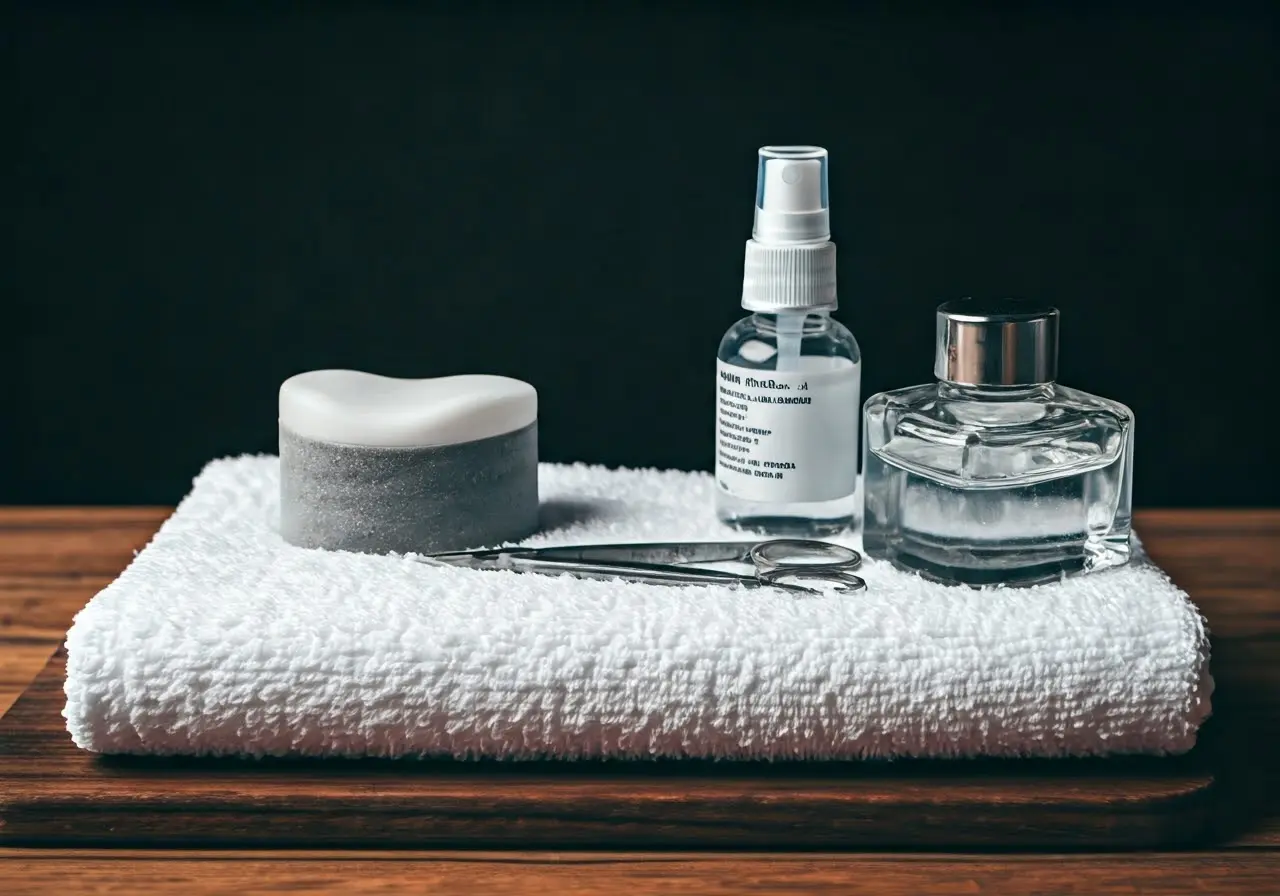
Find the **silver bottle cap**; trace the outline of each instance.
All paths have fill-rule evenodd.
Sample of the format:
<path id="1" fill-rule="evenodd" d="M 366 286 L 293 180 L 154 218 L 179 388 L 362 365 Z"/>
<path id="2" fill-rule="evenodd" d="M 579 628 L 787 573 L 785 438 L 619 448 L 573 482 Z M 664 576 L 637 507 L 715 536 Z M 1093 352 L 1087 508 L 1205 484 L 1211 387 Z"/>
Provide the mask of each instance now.
<path id="1" fill-rule="evenodd" d="M 977 299 L 967 298 L 944 303 L 938 307 L 934 374 L 938 379 L 963 385 L 996 386 L 1034 385 L 1054 382 L 1057 376 L 1058 310 L 1051 306 L 1015 299 Z"/>

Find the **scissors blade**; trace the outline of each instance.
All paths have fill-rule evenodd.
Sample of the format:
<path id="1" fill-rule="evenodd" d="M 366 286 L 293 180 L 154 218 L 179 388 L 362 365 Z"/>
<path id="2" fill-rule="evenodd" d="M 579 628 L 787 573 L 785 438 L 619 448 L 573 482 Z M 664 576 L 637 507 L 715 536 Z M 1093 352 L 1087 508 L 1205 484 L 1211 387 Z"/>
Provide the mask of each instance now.
<path id="1" fill-rule="evenodd" d="M 724 571 L 637 562 L 618 563 L 602 562 L 595 563 L 574 559 L 545 557 L 538 551 L 528 551 L 517 548 L 482 551 L 468 551 L 419 556 L 420 561 L 435 565 L 446 565 L 479 570 L 496 570 L 547 575 L 569 575 L 577 578 L 603 580 L 623 580 L 660 585 L 731 585 L 749 588 L 773 588 L 794 593 L 812 594 L 819 593 L 814 589 L 788 583 L 768 581 L 753 575 L 742 575 Z"/>
<path id="2" fill-rule="evenodd" d="M 576 560 L 549 559 L 541 556 L 533 558 L 515 558 L 514 565 L 521 571 L 545 574 L 567 574 L 581 578 L 612 580 L 621 579 L 649 584 L 670 585 L 730 585 L 748 588 L 775 587 L 773 583 L 752 575 L 744 575 L 718 570 L 708 570 L 658 564 L 634 563 L 593 563 Z M 814 590 L 782 582 L 786 591 L 810 593 Z"/>
<path id="3" fill-rule="evenodd" d="M 576 545 L 528 549 L 525 556 L 551 561 L 573 561 L 589 563 L 670 565 L 721 562 L 733 562 L 750 563 L 750 551 L 759 541 L 725 541 L 721 542 L 664 542 Z"/>
<path id="4" fill-rule="evenodd" d="M 433 565 L 446 565 L 470 568 L 493 568 L 492 564 L 505 556 L 522 556 L 528 553 L 528 549 L 520 548 L 490 549 L 455 551 L 416 555 L 414 559 Z"/>

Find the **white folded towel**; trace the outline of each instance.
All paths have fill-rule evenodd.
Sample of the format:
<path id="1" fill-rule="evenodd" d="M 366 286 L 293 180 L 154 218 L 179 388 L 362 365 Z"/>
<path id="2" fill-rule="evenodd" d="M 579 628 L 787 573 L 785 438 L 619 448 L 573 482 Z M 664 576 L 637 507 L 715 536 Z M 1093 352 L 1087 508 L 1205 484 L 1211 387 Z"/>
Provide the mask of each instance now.
<path id="1" fill-rule="evenodd" d="M 847 596 L 797 597 L 772 589 L 675 587 L 433 567 L 407 558 L 323 552 L 290 547 L 278 536 L 278 460 L 267 456 L 216 460 L 198 476 L 193 490 L 129 567 L 79 613 L 67 636 L 66 724 L 77 746 L 104 753 L 392 756 L 837 758 L 931 756 L 1041 756 L 1184 752 L 1211 708 L 1206 626 L 1188 597 L 1142 555 L 1126 568 L 1030 589 L 973 590 L 936 585 L 869 560 L 861 572 L 870 589 Z M 540 476 L 546 518 L 557 527 L 533 540 L 539 544 L 739 538 L 712 518 L 712 481 L 706 474 L 543 465 Z"/>

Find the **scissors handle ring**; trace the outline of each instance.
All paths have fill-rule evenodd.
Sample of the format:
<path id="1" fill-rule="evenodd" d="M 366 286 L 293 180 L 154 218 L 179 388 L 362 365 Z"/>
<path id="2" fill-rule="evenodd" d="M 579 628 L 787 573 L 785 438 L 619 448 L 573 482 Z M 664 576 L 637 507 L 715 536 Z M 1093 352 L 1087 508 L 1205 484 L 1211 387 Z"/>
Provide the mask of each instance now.
<path id="1" fill-rule="evenodd" d="M 860 568 L 862 561 L 862 554 L 850 548 L 826 542 L 806 539 L 776 539 L 755 544 L 750 550 L 749 556 L 754 565 L 762 572 L 786 569 L 792 571 L 801 569 L 827 572 L 840 571 L 848 572 Z"/>
<path id="2" fill-rule="evenodd" d="M 866 590 L 866 582 L 860 577 L 845 571 L 831 568 L 821 568 L 811 565 L 802 567 L 778 568 L 761 571 L 759 575 L 760 580 L 772 584 L 779 584 L 781 579 L 801 579 L 818 580 L 841 586 L 837 589 L 842 592 Z"/>

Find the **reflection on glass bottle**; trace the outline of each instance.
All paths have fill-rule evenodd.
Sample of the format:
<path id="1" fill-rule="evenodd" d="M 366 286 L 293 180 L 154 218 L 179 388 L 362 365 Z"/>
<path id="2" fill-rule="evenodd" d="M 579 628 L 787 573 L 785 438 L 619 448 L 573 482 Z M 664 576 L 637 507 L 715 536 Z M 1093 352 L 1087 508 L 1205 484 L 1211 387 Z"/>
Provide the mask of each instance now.
<path id="1" fill-rule="evenodd" d="M 864 405 L 864 546 L 867 554 L 946 583 L 977 585 L 1000 583 L 1027 585 L 1125 564 L 1130 556 L 1133 415 L 1125 405 L 1056 384 L 1059 311 L 1051 307 L 1014 300 L 984 301 L 965 299 L 938 307 L 935 375 L 939 382 L 876 394 Z"/>

